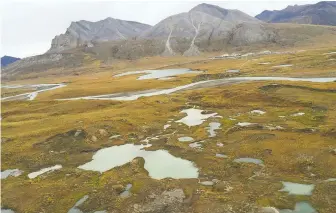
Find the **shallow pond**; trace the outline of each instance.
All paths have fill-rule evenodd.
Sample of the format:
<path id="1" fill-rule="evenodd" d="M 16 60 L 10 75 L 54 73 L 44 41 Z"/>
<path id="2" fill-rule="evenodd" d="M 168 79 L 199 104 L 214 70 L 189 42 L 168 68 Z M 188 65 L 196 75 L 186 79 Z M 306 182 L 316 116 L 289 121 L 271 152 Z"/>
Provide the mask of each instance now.
<path id="1" fill-rule="evenodd" d="M 163 127 L 164 130 L 170 127 L 172 125 L 170 124 L 165 124 Z"/>
<path id="2" fill-rule="evenodd" d="M 243 127 L 254 125 L 257 123 L 244 122 L 240 122 L 235 125 L 237 125 Z"/>
<path id="3" fill-rule="evenodd" d="M 78 207 L 84 203 L 89 197 L 90 196 L 86 195 L 84 197 L 77 201 L 73 207 L 67 212 L 70 213 L 83 213 L 80 209 L 76 208 Z"/>
<path id="4" fill-rule="evenodd" d="M 287 209 L 279 210 L 279 213 L 317 213 L 317 209 L 316 211 L 308 202 L 298 202 L 297 204 L 296 202 L 295 209 L 293 210 Z"/>
<path id="5" fill-rule="evenodd" d="M 189 142 L 195 140 L 191 137 L 180 137 L 177 139 L 181 142 Z"/>
<path id="6" fill-rule="evenodd" d="M 327 179 L 323 182 L 332 182 L 336 181 L 336 178 L 330 178 L 328 179 Z"/>
<path id="7" fill-rule="evenodd" d="M 225 72 L 230 73 L 239 73 L 241 71 L 239 70 L 228 70 Z"/>
<path id="8" fill-rule="evenodd" d="M 200 182 L 200 184 L 206 186 L 210 186 L 214 185 L 214 182 L 212 181 L 204 181 Z"/>
<path id="9" fill-rule="evenodd" d="M 120 197 L 125 198 L 129 197 L 131 194 L 130 189 L 132 188 L 132 184 L 127 184 L 124 191 L 121 193 L 120 192 Z"/>
<path id="10" fill-rule="evenodd" d="M 278 191 L 288 192 L 288 194 L 301 195 L 311 195 L 313 190 L 314 190 L 315 186 L 314 184 L 302 184 L 290 182 L 282 182 L 283 186 L 284 187 L 280 190 Z"/>
<path id="11" fill-rule="evenodd" d="M 275 68 L 280 68 L 287 67 L 291 67 L 294 65 L 290 64 L 284 64 L 282 65 L 277 65 L 272 67 Z"/>
<path id="12" fill-rule="evenodd" d="M 233 160 L 235 161 L 233 162 L 242 163 L 252 163 L 260 165 L 264 164 L 263 163 L 263 161 L 259 159 L 251 158 L 238 158 Z"/>
<path id="13" fill-rule="evenodd" d="M 24 172 L 18 169 L 7 169 L 9 170 L 1 171 L 1 179 L 5 179 L 10 176 L 15 177 L 21 176 L 20 175 Z"/>
<path id="14" fill-rule="evenodd" d="M 297 112 L 299 113 L 292 114 L 292 116 L 297 117 L 297 116 L 301 116 L 305 114 L 304 112 Z"/>
<path id="15" fill-rule="evenodd" d="M 176 157 L 170 154 L 168 151 L 164 150 L 148 151 L 142 149 L 151 145 L 144 145 L 124 144 L 126 145 L 115 146 L 101 149 L 93 155 L 92 161 L 78 167 L 85 170 L 89 170 L 101 172 L 104 172 L 118 166 L 121 166 L 131 161 L 136 157 L 140 157 L 144 158 L 145 162 L 144 168 L 148 171 L 150 177 L 155 179 L 172 178 L 176 179 L 183 178 L 198 178 L 198 169 L 195 167 L 193 162 Z"/>
<path id="16" fill-rule="evenodd" d="M 210 122 L 209 125 L 209 127 L 207 127 L 209 135 L 209 137 L 215 137 L 216 135 L 216 134 L 215 130 L 222 129 L 220 128 L 221 124 L 217 122 Z"/>
<path id="17" fill-rule="evenodd" d="M 261 115 L 267 113 L 265 111 L 259 110 L 253 110 L 249 113 L 254 114 L 260 114 Z"/>
<path id="18" fill-rule="evenodd" d="M 190 142 L 189 147 L 198 149 L 202 148 L 202 146 L 201 142 L 193 142 L 195 143 L 191 143 Z"/>
<path id="19" fill-rule="evenodd" d="M 228 158 L 228 156 L 224 154 L 217 153 L 215 156 L 219 158 Z"/>
<path id="20" fill-rule="evenodd" d="M 50 172 L 61 169 L 62 167 L 62 165 L 55 165 L 55 166 L 44 168 L 36 172 L 29 173 L 28 176 L 31 179 L 36 178 L 38 176 L 43 174 L 47 172 Z"/>
<path id="21" fill-rule="evenodd" d="M 180 113 L 185 113 L 188 115 L 183 118 L 175 122 L 179 123 L 183 123 L 188 126 L 196 126 L 201 124 L 208 118 L 217 116 L 217 113 L 202 114 L 203 110 L 191 108 L 192 109 L 186 109 L 181 111 Z"/>
<path id="22" fill-rule="evenodd" d="M 1 209 L 0 213 L 1 212 L 2 213 L 15 213 L 13 210 L 9 209 Z"/>
<path id="23" fill-rule="evenodd" d="M 136 71 L 132 71 L 119 74 L 114 76 L 115 77 L 119 77 L 123 76 L 140 74 L 144 74 L 137 78 L 139 80 L 155 79 L 166 80 L 171 79 L 167 77 L 171 77 L 177 75 L 187 74 L 188 73 L 193 74 L 202 73 L 199 71 L 193 71 L 189 69 L 166 69 L 162 70 L 150 70 Z"/>

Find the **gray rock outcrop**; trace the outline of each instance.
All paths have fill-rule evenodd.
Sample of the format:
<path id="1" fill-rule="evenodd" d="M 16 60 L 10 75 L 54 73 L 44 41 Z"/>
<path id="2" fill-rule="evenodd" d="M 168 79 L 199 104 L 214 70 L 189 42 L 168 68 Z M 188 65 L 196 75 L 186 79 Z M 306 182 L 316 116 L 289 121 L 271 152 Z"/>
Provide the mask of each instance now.
<path id="1" fill-rule="evenodd" d="M 149 25 L 131 21 L 127 21 L 118 19 L 111 18 L 107 18 L 101 21 L 93 22 L 83 20 L 76 22 L 72 22 L 65 33 L 57 36 L 52 40 L 51 47 L 48 52 L 58 52 L 80 46 L 85 46 L 92 47 L 93 43 L 116 40 L 131 39 L 152 26 Z"/>

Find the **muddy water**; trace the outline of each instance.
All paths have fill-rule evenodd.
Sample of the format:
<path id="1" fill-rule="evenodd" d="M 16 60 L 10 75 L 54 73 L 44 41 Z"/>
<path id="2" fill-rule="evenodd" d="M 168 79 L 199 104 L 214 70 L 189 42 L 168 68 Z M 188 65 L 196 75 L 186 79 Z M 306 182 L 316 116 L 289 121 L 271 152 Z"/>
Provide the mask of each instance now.
<path id="1" fill-rule="evenodd" d="M 144 158 L 145 162 L 144 168 L 149 172 L 149 176 L 155 179 L 172 178 L 176 179 L 183 178 L 198 178 L 198 170 L 191 161 L 186 160 L 173 156 L 169 152 L 165 150 L 147 151 L 142 149 L 150 146 L 150 144 L 144 145 L 124 144 L 126 145 L 115 146 L 99 150 L 93 157 L 92 161 L 78 167 L 81 169 L 102 172 L 112 169 L 118 166 L 121 166 L 131 161 L 136 157 L 140 157 Z"/>

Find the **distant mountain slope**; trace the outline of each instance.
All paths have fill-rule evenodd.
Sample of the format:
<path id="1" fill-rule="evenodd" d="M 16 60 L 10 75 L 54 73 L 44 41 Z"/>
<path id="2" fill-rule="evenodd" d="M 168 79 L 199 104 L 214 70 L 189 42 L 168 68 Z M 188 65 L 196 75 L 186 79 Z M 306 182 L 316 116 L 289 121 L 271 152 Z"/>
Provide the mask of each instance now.
<path id="1" fill-rule="evenodd" d="M 18 60 L 20 60 L 20 58 L 13 57 L 9 56 L 5 56 L 1 57 L 1 67 L 3 67 L 7 66 L 7 65 L 12 63 Z"/>
<path id="2" fill-rule="evenodd" d="M 142 33 L 140 37 L 146 38 L 163 37 L 168 37 L 170 33 L 174 37 L 188 37 L 193 38 L 197 30 L 198 32 L 197 38 L 201 38 L 204 37 L 208 38 L 211 33 L 213 37 L 214 36 L 225 36 L 227 32 L 231 30 L 235 25 L 242 23 L 259 23 L 261 22 L 257 19 L 237 10 L 229 10 L 221 8 L 217 6 L 212 5 L 203 3 L 195 7 L 188 12 L 175 15 L 169 17 L 161 21 L 157 24 Z"/>
<path id="3" fill-rule="evenodd" d="M 101 21 L 93 22 L 83 20 L 76 22 L 72 22 L 71 24 L 65 33 L 57 36 L 53 39 L 49 52 L 58 52 L 76 47 L 85 45 L 92 46 L 94 42 L 100 42 L 107 41 L 128 39 L 136 36 L 145 30 L 151 27 L 150 25 L 140 23 L 131 21 L 126 21 L 118 19 L 111 18 L 107 18 Z"/>
<path id="4" fill-rule="evenodd" d="M 255 17 L 265 22 L 276 23 L 286 23 L 284 22 L 293 23 L 304 24 L 327 25 L 331 25 L 336 26 L 336 1 L 323 1 L 318 3 L 309 5 L 303 5 L 299 6 L 297 5 L 293 6 L 289 6 L 282 10 L 278 10 L 270 11 L 266 10 Z"/>
<path id="5" fill-rule="evenodd" d="M 193 8 L 188 12 L 171 16 L 161 21 L 157 24 L 142 33 L 139 37 L 142 38 L 160 38 L 166 40 L 166 46 L 163 55 L 171 55 L 176 54 L 173 47 L 175 43 L 179 43 L 179 40 L 190 40 L 186 50 L 182 51 L 184 55 L 194 55 L 198 54 L 198 48 L 196 43 L 207 41 L 208 45 L 213 40 L 221 39 L 225 40 L 229 43 L 240 44 L 246 44 L 261 41 L 265 41 L 275 36 L 273 32 L 268 31 L 259 20 L 244 13 L 238 10 L 229 10 L 213 5 L 203 3 Z M 179 47 L 180 45 L 175 45 L 175 49 Z"/>

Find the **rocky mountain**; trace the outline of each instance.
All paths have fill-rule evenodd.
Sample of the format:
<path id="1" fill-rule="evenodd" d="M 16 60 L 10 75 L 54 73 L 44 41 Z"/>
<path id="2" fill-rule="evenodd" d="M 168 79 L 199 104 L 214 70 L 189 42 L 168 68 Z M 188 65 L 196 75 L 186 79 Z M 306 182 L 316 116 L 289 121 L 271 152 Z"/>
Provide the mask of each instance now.
<path id="1" fill-rule="evenodd" d="M 198 46 L 196 44 L 206 40 L 210 44 L 212 40 L 225 39 L 228 43 L 242 44 L 251 43 L 264 40 L 267 40 L 275 36 L 272 32 L 268 31 L 259 20 L 244 13 L 238 10 L 229 10 L 213 5 L 203 3 L 193 8 L 188 12 L 171 16 L 159 22 L 159 23 L 145 31 L 138 37 L 143 38 L 160 38 L 166 41 L 163 55 L 175 55 L 176 53 L 173 47 L 175 43 L 181 43 L 180 40 L 190 40 L 188 48 L 183 51 L 183 55 L 187 56 L 199 54 Z"/>
<path id="2" fill-rule="evenodd" d="M 15 62 L 16 61 L 21 59 L 19 58 L 8 56 L 4 56 L 2 57 L 1 58 L 1 67 L 4 67 L 10 64 Z"/>
<path id="3" fill-rule="evenodd" d="M 293 23 L 304 24 L 327 25 L 331 25 L 336 26 L 336 1 L 323 1 L 318 3 L 309 5 L 300 5 L 289 6 L 282 10 L 276 10 L 272 11 L 266 10 L 255 17 L 265 22 L 276 23 Z"/>
<path id="4" fill-rule="evenodd" d="M 140 23 L 131 21 L 127 21 L 118 19 L 111 18 L 107 18 L 101 21 L 93 22 L 83 20 L 76 22 L 72 22 L 64 34 L 59 35 L 55 37 L 52 41 L 50 50 L 48 52 L 50 53 L 54 52 L 58 52 L 76 47 L 85 45 L 90 47 L 94 45 L 94 43 L 115 40 L 130 39 L 138 35 L 145 30 L 151 27 L 150 25 Z"/>
<path id="5" fill-rule="evenodd" d="M 266 29 L 261 21 L 238 10 L 229 10 L 221 8 L 217 6 L 203 3 L 193 8 L 187 12 L 171 16 L 161 21 L 153 27 L 145 24 L 120 20 L 111 18 L 96 22 L 81 21 L 77 22 L 73 22 L 64 34 L 57 36 L 53 39 L 49 53 L 58 53 L 76 47 L 85 46 L 90 48 L 99 45 L 100 42 L 126 40 L 131 42 L 132 39 L 141 40 L 159 40 L 153 43 L 164 43 L 164 50 L 161 55 L 168 55 L 183 54 L 187 56 L 199 54 L 197 43 L 219 39 L 229 40 L 226 42 L 237 44 L 244 44 L 269 40 L 275 37 L 274 33 Z M 126 44 L 123 47 L 130 46 Z M 157 50 L 151 52 L 157 52 Z"/>
<path id="6" fill-rule="evenodd" d="M 53 39 L 50 50 L 46 54 L 26 58 L 9 65 L 3 69 L 2 79 L 8 79 L 22 77 L 25 72 L 27 76 L 32 77 L 48 70 L 54 73 L 64 74 L 64 70 L 78 74 L 87 63 L 92 65 L 99 61 L 100 66 L 114 66 L 114 62 L 120 60 L 134 60 L 142 57 L 179 55 L 192 56 L 208 52 L 216 52 L 257 51 L 261 49 L 291 47 L 295 46 L 310 45 L 315 42 L 321 42 L 319 37 L 332 38 L 322 42 L 332 43 L 336 37 L 335 27 L 329 27 L 313 25 L 285 24 L 274 24 L 261 21 L 238 10 L 229 10 L 208 4 L 200 4 L 189 11 L 171 16 L 152 26 L 139 23 L 109 18 L 96 22 L 83 21 L 73 22 L 64 34 L 57 36 Z"/>

